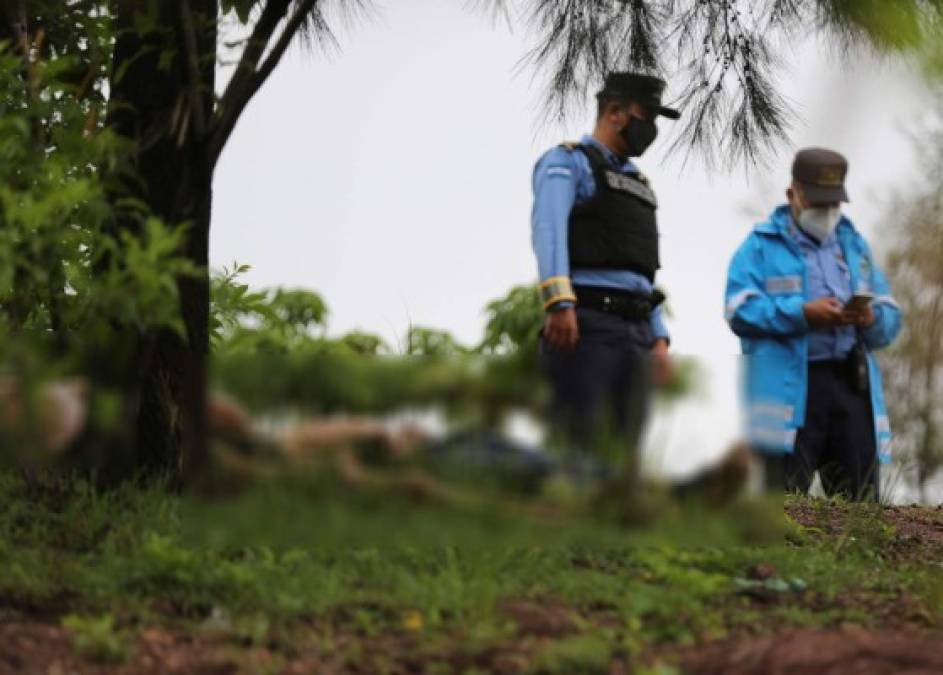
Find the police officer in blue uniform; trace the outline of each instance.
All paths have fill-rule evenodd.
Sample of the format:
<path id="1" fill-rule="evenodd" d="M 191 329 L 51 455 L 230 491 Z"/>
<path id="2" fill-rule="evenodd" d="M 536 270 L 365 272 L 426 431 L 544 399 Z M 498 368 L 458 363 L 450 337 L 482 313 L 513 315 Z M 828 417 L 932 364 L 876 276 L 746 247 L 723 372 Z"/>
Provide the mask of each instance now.
<path id="1" fill-rule="evenodd" d="M 875 264 L 868 244 L 839 207 L 849 199 L 844 185 L 849 163 L 838 152 L 811 147 L 796 154 L 792 169 L 792 186 L 787 190 L 788 204 L 778 207 L 767 221 L 757 226 L 735 254 L 729 268 L 726 296 L 726 317 L 731 328 L 740 338 L 746 366 L 745 380 L 751 445 L 761 453 L 766 465 L 769 486 L 783 486 L 789 491 L 807 492 L 817 471 L 826 494 L 862 499 L 878 499 L 879 464 L 889 461 L 890 432 L 879 368 L 872 352 L 893 342 L 901 328 L 901 313 L 884 275 Z"/>
<path id="2" fill-rule="evenodd" d="M 598 115 L 594 131 L 577 142 L 559 145 L 542 156 L 533 173 L 532 243 L 537 258 L 541 293 L 546 315 L 541 337 L 541 355 L 553 389 L 553 420 L 571 448 L 585 450 L 599 438 L 618 439 L 619 446 L 636 446 L 640 437 L 650 398 L 653 352 L 657 377 L 666 377 L 671 364 L 668 355 L 669 336 L 663 321 L 662 296 L 653 286 L 660 265 L 655 193 L 632 159 L 643 154 L 657 136 L 656 117 L 679 118 L 679 112 L 661 104 L 665 82 L 654 76 L 616 71 L 608 76 L 598 96 Z"/>

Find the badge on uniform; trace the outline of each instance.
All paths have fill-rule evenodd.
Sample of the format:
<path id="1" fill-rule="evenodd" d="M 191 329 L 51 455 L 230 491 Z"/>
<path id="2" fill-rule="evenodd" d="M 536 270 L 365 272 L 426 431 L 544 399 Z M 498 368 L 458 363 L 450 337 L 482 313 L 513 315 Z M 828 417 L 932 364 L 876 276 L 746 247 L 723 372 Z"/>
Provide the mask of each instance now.
<path id="1" fill-rule="evenodd" d="M 609 187 L 615 190 L 628 193 L 638 198 L 654 207 L 657 207 L 657 200 L 654 192 L 646 184 L 639 180 L 614 171 L 607 171 L 605 173 L 606 181 Z"/>
<path id="2" fill-rule="evenodd" d="M 548 177 L 553 176 L 560 176 L 566 178 L 571 177 L 572 173 L 571 169 L 567 167 L 559 166 L 550 167 L 546 170 L 546 174 Z"/>

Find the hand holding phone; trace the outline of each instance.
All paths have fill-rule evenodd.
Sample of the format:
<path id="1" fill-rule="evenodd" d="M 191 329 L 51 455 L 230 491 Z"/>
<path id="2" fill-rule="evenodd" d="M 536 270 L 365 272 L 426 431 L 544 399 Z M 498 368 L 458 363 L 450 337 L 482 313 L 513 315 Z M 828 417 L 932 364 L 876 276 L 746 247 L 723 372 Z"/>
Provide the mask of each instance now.
<path id="1" fill-rule="evenodd" d="M 843 308 L 843 312 L 859 313 L 868 309 L 873 301 L 873 294 L 867 293 L 856 293 L 846 302 Z"/>
<path id="2" fill-rule="evenodd" d="M 868 327 L 874 323 L 874 315 L 872 307 L 873 298 L 873 294 L 865 293 L 855 293 L 845 304 L 842 310 L 842 318 L 844 323 L 864 328 Z"/>
<path id="3" fill-rule="evenodd" d="M 831 297 L 821 297 L 806 303 L 803 307 L 803 312 L 809 326 L 816 330 L 821 330 L 834 328 L 842 325 L 845 323 L 842 304 L 837 298 Z"/>

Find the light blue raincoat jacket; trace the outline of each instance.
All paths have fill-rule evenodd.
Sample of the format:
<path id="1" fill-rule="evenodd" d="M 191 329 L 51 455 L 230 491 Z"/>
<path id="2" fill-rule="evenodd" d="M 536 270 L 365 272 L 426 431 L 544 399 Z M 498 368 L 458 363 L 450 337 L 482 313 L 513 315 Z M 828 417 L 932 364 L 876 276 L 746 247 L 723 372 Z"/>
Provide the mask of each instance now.
<path id="1" fill-rule="evenodd" d="M 729 267 L 725 298 L 725 316 L 731 328 L 740 338 L 745 361 L 744 378 L 748 435 L 753 447 L 768 452 L 793 452 L 797 429 L 803 426 L 806 418 L 808 326 L 802 306 L 812 298 L 807 297 L 808 281 L 805 260 L 794 235 L 795 226 L 788 204 L 777 208 L 766 222 L 759 224 L 736 252 Z M 849 270 L 853 291 L 874 293 L 875 324 L 859 333 L 868 353 L 871 398 L 879 461 L 889 462 L 891 433 L 883 392 L 882 377 L 872 351 L 890 345 L 901 329 L 901 311 L 891 294 L 887 279 L 874 263 L 871 252 L 866 242 L 844 215 L 835 230 Z"/>

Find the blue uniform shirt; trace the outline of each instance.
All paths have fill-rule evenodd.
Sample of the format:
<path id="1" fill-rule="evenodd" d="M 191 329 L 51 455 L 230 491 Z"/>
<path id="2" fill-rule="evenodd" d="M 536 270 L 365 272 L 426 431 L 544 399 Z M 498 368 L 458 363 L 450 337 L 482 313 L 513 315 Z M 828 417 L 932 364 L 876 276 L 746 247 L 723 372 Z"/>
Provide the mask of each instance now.
<path id="1" fill-rule="evenodd" d="M 568 226 L 570 212 L 575 205 L 591 198 L 595 193 L 595 182 L 592 169 L 587 158 L 582 152 L 557 147 L 547 152 L 537 163 L 533 176 L 534 204 L 532 214 L 532 243 L 537 259 L 540 280 L 558 276 L 568 276 L 574 285 L 598 286 L 651 294 L 652 285 L 646 277 L 628 270 L 569 269 Z M 638 173 L 638 169 L 631 160 L 623 161 L 590 135 L 581 138 L 581 144 L 591 144 L 600 149 L 610 163 L 624 173 Z M 651 324 L 654 337 L 668 339 L 669 334 L 663 320 L 662 306 L 652 313 Z"/>
<path id="2" fill-rule="evenodd" d="M 808 298 L 812 300 L 824 297 L 833 297 L 843 304 L 852 297 L 851 278 L 837 235 L 834 231 L 820 244 L 799 227 L 791 228 L 805 259 L 808 277 Z M 831 329 L 814 330 L 809 332 L 808 361 L 820 361 L 844 358 L 854 347 L 856 340 L 856 328 L 852 326 L 844 326 Z"/>

